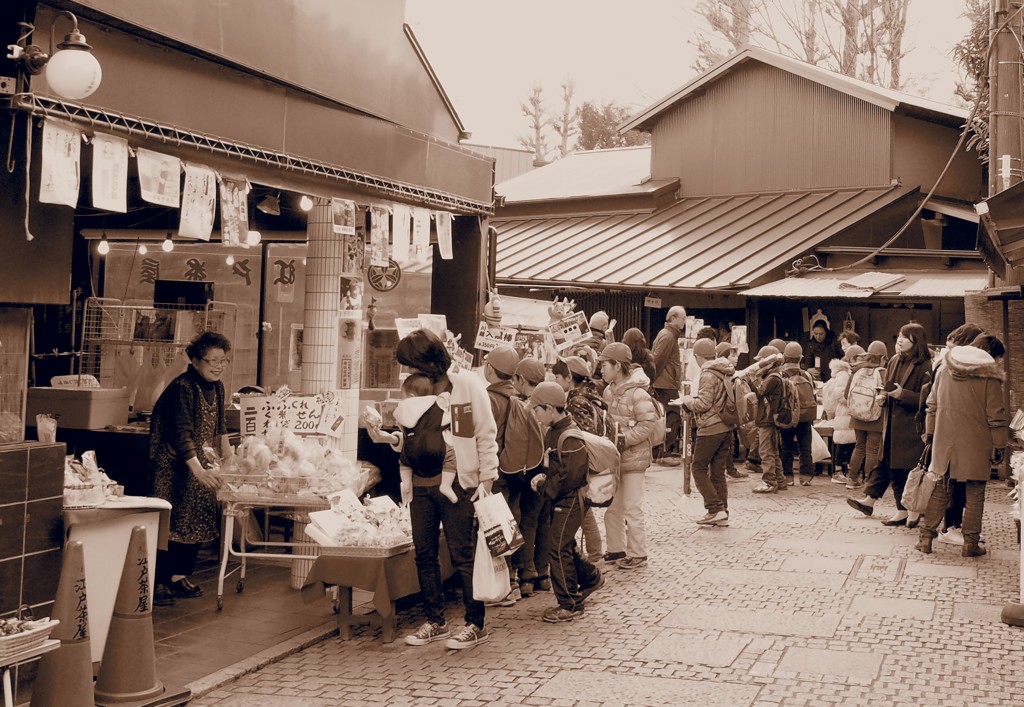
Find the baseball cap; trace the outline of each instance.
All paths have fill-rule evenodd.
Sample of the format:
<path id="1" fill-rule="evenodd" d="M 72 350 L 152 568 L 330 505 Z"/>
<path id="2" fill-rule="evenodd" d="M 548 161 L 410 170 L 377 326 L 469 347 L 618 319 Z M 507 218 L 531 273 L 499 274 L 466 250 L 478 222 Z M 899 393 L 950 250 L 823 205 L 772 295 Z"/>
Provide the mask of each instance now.
<path id="1" fill-rule="evenodd" d="M 538 384 L 535 389 L 531 392 L 529 399 L 530 407 L 535 407 L 539 405 L 547 405 L 565 408 L 566 400 L 566 393 L 558 383 L 551 381 L 546 381 Z"/>
<path id="2" fill-rule="evenodd" d="M 730 342 L 722 341 L 715 346 L 715 353 L 717 357 L 726 357 L 730 352 L 738 349 L 738 347 Z"/>
<path id="3" fill-rule="evenodd" d="M 505 345 L 499 345 L 486 355 L 485 361 L 500 373 L 511 376 L 515 373 L 516 368 L 520 361 L 519 354 L 512 347 Z"/>
<path id="4" fill-rule="evenodd" d="M 715 344 L 711 339 L 701 338 L 696 341 L 693 346 L 693 354 L 704 359 L 712 359 L 716 357 Z"/>
<path id="5" fill-rule="evenodd" d="M 572 374 L 589 378 L 592 374 L 589 364 L 584 359 L 579 356 L 570 356 L 563 359 Z"/>
<path id="6" fill-rule="evenodd" d="M 521 359 L 515 369 L 515 374 L 520 376 L 529 382 L 534 384 L 538 384 L 545 381 L 546 373 L 545 367 L 538 359 L 531 357 Z"/>
<path id="7" fill-rule="evenodd" d="M 778 349 L 770 345 L 766 345 L 760 349 L 754 359 L 759 361 L 769 357 L 780 353 Z"/>
<path id="8" fill-rule="evenodd" d="M 782 353 L 785 347 L 786 343 L 783 339 L 775 338 L 770 341 L 767 345 L 776 349 L 776 353 Z"/>
<path id="9" fill-rule="evenodd" d="M 632 363 L 632 354 L 630 348 L 626 345 L 620 342 L 613 342 L 606 345 L 598 357 L 598 361 L 614 361 L 620 363 Z"/>
<path id="10" fill-rule="evenodd" d="M 788 359 L 793 359 L 800 360 L 803 356 L 803 348 L 798 342 L 790 342 L 785 345 L 783 353 L 784 357 Z"/>
<path id="11" fill-rule="evenodd" d="M 867 354 L 875 356 L 879 356 L 883 358 L 887 357 L 887 348 L 885 343 L 876 339 L 870 343 L 867 350 Z"/>

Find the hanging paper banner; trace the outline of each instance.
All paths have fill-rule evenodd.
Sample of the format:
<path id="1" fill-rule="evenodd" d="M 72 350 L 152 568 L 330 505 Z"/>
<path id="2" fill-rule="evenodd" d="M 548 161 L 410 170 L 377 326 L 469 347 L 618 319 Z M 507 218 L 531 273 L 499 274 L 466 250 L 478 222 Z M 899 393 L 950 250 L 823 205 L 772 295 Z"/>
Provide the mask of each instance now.
<path id="1" fill-rule="evenodd" d="M 126 140 L 111 135 L 96 133 L 93 138 L 92 199 L 93 207 L 120 213 L 127 213 L 128 145 Z"/>
<path id="2" fill-rule="evenodd" d="M 247 195 L 249 191 L 249 186 L 247 180 L 223 177 L 220 182 L 221 237 L 224 246 L 234 246 L 247 244 L 248 224 Z"/>
<path id="3" fill-rule="evenodd" d="M 453 260 L 452 233 L 452 213 L 441 211 L 435 211 L 434 215 L 437 233 L 439 251 L 442 259 L 449 260 Z"/>
<path id="4" fill-rule="evenodd" d="M 411 212 L 410 207 L 404 204 L 395 204 L 392 208 L 392 257 L 400 266 L 408 263 L 410 256 L 410 244 Z"/>
<path id="5" fill-rule="evenodd" d="M 78 130 L 61 122 L 48 119 L 44 122 L 43 131 L 42 162 L 39 201 L 45 203 L 69 206 L 73 208 L 77 206 L 80 182 L 81 137 Z"/>
<path id="6" fill-rule="evenodd" d="M 336 198 L 332 198 L 331 203 L 332 209 L 333 231 L 338 234 L 351 235 L 355 235 L 355 204 L 353 201 Z"/>
<path id="7" fill-rule="evenodd" d="M 216 206 L 217 180 L 215 172 L 207 167 L 191 163 L 186 163 L 185 172 L 185 185 L 182 197 L 179 231 L 178 236 L 185 238 L 191 238 L 206 241 L 210 240 Z"/>
<path id="8" fill-rule="evenodd" d="M 498 326 L 490 326 L 485 322 L 481 321 L 478 328 L 474 346 L 477 349 L 489 352 L 499 345 L 503 345 L 514 346 L 517 330 L 515 329 Z"/>
<path id="9" fill-rule="evenodd" d="M 386 207 L 378 205 L 370 206 L 371 216 L 370 251 L 370 265 L 378 267 L 388 267 L 390 258 L 389 245 L 389 212 Z"/>
<path id="10" fill-rule="evenodd" d="M 560 353 L 574 346 L 587 340 L 590 336 L 590 329 L 585 315 L 581 312 L 577 312 L 548 325 L 547 329 L 553 337 L 556 350 Z"/>
<path id="11" fill-rule="evenodd" d="M 419 263 L 427 263 L 430 259 L 430 214 L 429 210 L 419 207 L 414 207 L 412 213 L 412 262 Z"/>
<path id="12" fill-rule="evenodd" d="M 139 148 L 136 152 L 141 196 L 143 200 L 154 204 L 176 208 L 180 207 L 180 174 L 181 170 L 180 161 L 174 157 Z"/>

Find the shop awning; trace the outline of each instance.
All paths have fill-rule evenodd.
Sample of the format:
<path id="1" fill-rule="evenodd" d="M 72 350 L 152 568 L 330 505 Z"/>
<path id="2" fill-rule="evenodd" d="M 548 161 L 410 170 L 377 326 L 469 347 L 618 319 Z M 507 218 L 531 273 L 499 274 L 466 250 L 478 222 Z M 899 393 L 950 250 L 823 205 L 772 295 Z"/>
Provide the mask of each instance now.
<path id="1" fill-rule="evenodd" d="M 1006 268 L 1024 266 L 1024 182 L 1020 182 L 976 205 L 982 226 L 979 230 L 979 249 L 985 257 L 987 263 L 1001 278 L 1006 279 Z"/>
<path id="2" fill-rule="evenodd" d="M 498 231 L 496 279 L 501 284 L 588 284 L 625 289 L 733 289 L 746 286 L 915 190 L 908 186 L 875 187 L 685 198 L 657 211 L 501 218 L 491 221 Z"/>
<path id="3" fill-rule="evenodd" d="M 980 270 L 963 271 L 929 271 L 838 273 L 809 273 L 802 277 L 788 277 L 738 293 L 750 297 L 766 297 L 796 299 L 868 299 L 891 298 L 908 299 L 963 298 L 965 293 L 984 289 L 988 283 L 988 272 Z"/>

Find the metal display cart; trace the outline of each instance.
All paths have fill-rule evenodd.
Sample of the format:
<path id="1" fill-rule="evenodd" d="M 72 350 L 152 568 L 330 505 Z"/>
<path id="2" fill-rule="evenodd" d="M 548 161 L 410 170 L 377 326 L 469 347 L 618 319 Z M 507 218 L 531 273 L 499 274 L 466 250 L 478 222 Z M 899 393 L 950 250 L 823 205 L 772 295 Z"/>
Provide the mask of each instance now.
<path id="1" fill-rule="evenodd" d="M 300 518 L 312 511 L 324 510 L 330 507 L 326 498 L 307 491 L 308 480 L 300 477 L 283 480 L 283 485 L 278 491 L 264 487 L 267 478 L 225 473 L 221 477 L 223 484 L 216 497 L 223 503 L 224 527 L 221 560 L 217 589 L 217 611 L 222 610 L 225 579 L 238 571 L 239 577 L 236 586 L 236 594 L 244 590 L 247 557 L 253 556 L 294 560 L 315 560 L 319 555 L 320 546 L 316 542 L 302 541 L 271 541 L 262 538 L 250 540 L 246 522 L 239 523 L 238 551 L 234 546 L 236 519 L 242 519 L 254 508 L 262 508 L 267 512 L 283 513 Z M 228 572 L 229 557 L 239 558 L 239 565 Z"/>

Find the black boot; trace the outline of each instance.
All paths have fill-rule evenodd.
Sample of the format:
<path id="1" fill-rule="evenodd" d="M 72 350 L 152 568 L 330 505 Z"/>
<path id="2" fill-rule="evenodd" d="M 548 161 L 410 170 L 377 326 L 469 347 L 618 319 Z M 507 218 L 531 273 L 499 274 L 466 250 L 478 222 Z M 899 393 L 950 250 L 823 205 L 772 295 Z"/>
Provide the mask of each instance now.
<path id="1" fill-rule="evenodd" d="M 965 543 L 960 554 L 964 557 L 977 557 L 987 555 L 987 550 L 976 543 L 971 543 L 965 541 Z"/>
<path id="2" fill-rule="evenodd" d="M 922 535 L 915 547 L 915 549 L 924 554 L 932 554 L 932 544 L 933 538 L 930 536 L 924 536 Z"/>

